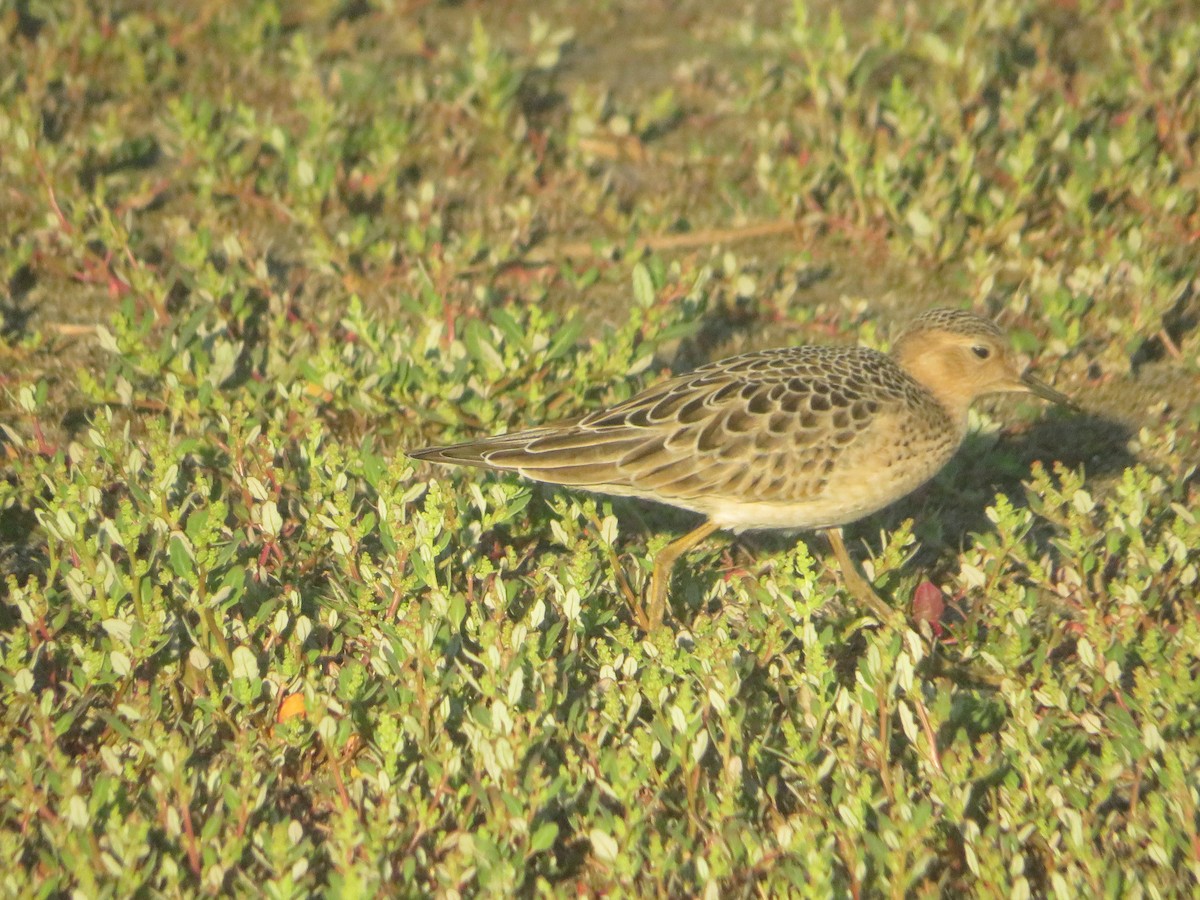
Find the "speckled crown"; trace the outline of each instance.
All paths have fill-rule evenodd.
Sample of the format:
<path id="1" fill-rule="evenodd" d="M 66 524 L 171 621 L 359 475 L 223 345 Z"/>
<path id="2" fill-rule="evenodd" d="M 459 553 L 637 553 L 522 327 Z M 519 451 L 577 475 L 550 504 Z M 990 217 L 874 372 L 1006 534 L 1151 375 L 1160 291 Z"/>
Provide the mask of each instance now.
<path id="1" fill-rule="evenodd" d="M 909 324 L 904 333 L 907 335 L 922 331 L 937 330 L 959 334 L 977 334 L 984 333 L 997 337 L 1003 337 L 1004 333 L 992 320 L 969 311 L 949 308 L 936 308 L 919 315 Z"/>

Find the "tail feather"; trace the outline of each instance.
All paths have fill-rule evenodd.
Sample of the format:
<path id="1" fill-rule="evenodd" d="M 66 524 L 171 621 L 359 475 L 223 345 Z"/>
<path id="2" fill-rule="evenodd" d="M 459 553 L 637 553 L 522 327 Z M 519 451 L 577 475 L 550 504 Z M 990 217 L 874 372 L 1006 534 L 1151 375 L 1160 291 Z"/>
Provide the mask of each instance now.
<path id="1" fill-rule="evenodd" d="M 620 461 L 641 448 L 653 436 L 631 433 L 628 429 L 596 430 L 555 428 L 523 431 L 449 445 L 409 450 L 407 455 L 415 459 L 444 464 L 472 466 L 518 472 L 534 480 L 573 486 L 616 486 L 627 482 L 619 467 Z"/>

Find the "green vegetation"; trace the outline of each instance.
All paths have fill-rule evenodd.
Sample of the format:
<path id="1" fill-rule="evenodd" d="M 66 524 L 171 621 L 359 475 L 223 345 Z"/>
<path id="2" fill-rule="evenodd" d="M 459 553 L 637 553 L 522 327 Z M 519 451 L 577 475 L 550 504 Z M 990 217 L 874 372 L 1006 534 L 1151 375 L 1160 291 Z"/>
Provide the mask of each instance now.
<path id="1" fill-rule="evenodd" d="M 0 6 L 0 217 L 4 334 L 0 349 L 0 696 L 0 884 L 8 895 L 306 894 L 555 893 L 1164 896 L 1200 891 L 1200 305 L 1196 240 L 1200 232 L 1200 13 L 1193 2 L 959 2 L 790 6 L 748 18 L 719 4 L 499 3 L 116 4 L 120 11 L 25 0 Z M 928 489 L 856 528 L 853 544 L 882 593 L 911 614 L 912 631 L 865 629 L 818 540 L 713 538 L 680 569 L 671 596 L 682 631 L 639 635 L 630 624 L 621 578 L 642 586 L 655 551 L 692 521 L 668 511 L 409 462 L 402 449 L 576 414 L 623 397 L 667 372 L 751 346 L 837 340 L 886 345 L 894 324 L 935 301 L 996 313 L 1045 378 L 1084 402 L 1084 416 L 1016 400 L 984 406 L 967 449 Z"/>

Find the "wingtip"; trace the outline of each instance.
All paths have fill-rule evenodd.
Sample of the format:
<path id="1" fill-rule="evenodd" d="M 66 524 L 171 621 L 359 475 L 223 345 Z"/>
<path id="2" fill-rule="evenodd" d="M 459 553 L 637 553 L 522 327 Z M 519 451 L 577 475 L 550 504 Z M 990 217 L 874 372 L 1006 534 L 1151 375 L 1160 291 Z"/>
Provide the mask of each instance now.
<path id="1" fill-rule="evenodd" d="M 405 455 L 416 461 L 454 465 L 460 465 L 464 463 L 446 452 L 454 448 L 450 446 L 433 446 L 406 450 Z"/>
<path id="2" fill-rule="evenodd" d="M 475 446 L 469 442 L 462 444 L 441 445 L 412 449 L 404 451 L 409 458 L 420 461 L 448 465 L 473 465 L 478 466 L 487 464 L 478 453 L 467 452 Z"/>

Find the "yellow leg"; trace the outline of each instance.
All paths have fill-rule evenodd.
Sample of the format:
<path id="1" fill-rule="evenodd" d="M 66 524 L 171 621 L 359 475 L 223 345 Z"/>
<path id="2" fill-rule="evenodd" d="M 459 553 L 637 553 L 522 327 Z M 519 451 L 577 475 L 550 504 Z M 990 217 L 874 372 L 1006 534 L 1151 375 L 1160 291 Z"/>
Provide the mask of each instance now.
<path id="1" fill-rule="evenodd" d="M 655 558 L 648 597 L 648 609 L 644 612 L 640 609 L 633 610 L 641 626 L 647 631 L 662 624 L 666 609 L 669 583 L 674 564 L 679 557 L 693 548 L 719 528 L 710 521 L 706 521 L 699 526 L 663 548 Z"/>
<path id="2" fill-rule="evenodd" d="M 844 544 L 840 528 L 828 528 L 826 532 L 843 576 L 847 589 L 861 602 L 866 604 L 883 622 L 889 622 L 896 618 L 896 610 L 881 599 L 870 584 L 860 573 L 849 556 Z"/>

